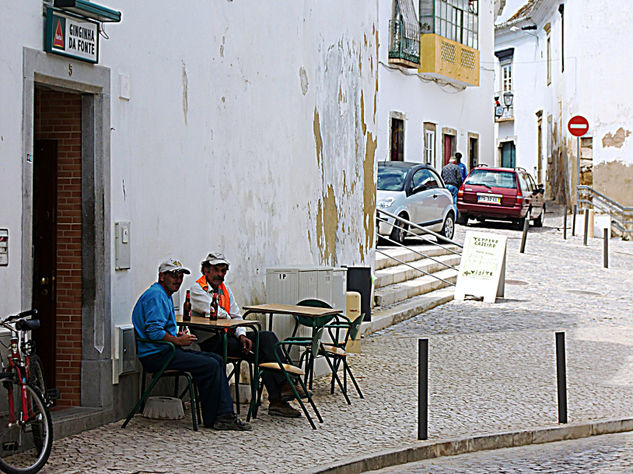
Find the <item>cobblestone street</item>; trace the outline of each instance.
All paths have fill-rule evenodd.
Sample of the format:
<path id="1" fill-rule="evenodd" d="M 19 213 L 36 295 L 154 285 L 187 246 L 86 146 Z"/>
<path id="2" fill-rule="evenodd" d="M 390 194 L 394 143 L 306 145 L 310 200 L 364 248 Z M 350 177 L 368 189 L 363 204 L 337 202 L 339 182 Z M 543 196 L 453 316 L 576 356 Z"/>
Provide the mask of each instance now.
<path id="1" fill-rule="evenodd" d="M 560 214 L 547 214 L 544 228 L 530 230 L 525 254 L 519 254 L 521 233 L 504 225 L 457 227 L 456 240 L 463 241 L 465 230 L 488 231 L 508 235 L 508 248 L 505 297 L 493 305 L 470 299 L 462 303 L 452 302 L 369 336 L 362 341 L 362 355 L 350 357 L 351 366 L 366 396 L 362 401 L 351 391 L 352 406 L 348 406 L 340 394 L 329 395 L 328 379 L 315 380 L 316 402 L 325 420 L 314 432 L 305 419 L 288 420 L 268 417 L 264 406 L 250 433 L 204 430 L 192 432 L 189 418 L 179 421 L 152 421 L 137 416 L 124 431 L 118 422 L 55 442 L 46 472 L 296 472 L 386 449 L 417 445 L 417 338 L 429 338 L 429 440 L 557 425 L 554 331 L 566 331 L 569 422 L 630 417 L 633 404 L 633 305 L 629 294 L 633 281 L 633 243 L 611 239 L 610 269 L 602 268 L 602 240 L 593 238 L 585 248 L 581 234 L 563 241 Z M 493 469 L 484 467 L 511 463 L 512 454 L 484 452 L 482 464 L 471 464 L 482 473 Z M 453 472 L 457 457 L 429 461 L 417 472 Z M 534 458 L 540 449 L 573 451 L 579 443 L 570 447 L 544 446 L 525 447 L 516 457 Z M 623 436 L 616 441 L 620 453 L 633 453 L 631 437 Z M 599 449 L 600 441 L 586 440 L 588 449 Z M 471 455 L 467 463 L 476 461 L 478 455 Z"/>

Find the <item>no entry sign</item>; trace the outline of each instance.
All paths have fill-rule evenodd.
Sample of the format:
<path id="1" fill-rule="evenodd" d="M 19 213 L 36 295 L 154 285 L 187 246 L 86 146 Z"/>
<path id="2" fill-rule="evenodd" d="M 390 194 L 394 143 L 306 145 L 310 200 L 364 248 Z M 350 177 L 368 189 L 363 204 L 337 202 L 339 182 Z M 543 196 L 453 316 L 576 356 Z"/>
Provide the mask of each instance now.
<path id="1" fill-rule="evenodd" d="M 568 127 L 569 132 L 574 136 L 579 137 L 583 136 L 588 132 L 589 128 L 589 124 L 587 119 L 582 116 L 578 115 L 573 117 L 569 120 Z"/>

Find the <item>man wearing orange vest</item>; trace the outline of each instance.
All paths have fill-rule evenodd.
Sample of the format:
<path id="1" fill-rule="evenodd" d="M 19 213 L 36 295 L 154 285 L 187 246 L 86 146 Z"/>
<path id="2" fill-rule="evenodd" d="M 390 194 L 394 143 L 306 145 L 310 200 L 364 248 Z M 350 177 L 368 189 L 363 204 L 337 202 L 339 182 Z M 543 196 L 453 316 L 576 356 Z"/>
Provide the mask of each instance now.
<path id="1" fill-rule="evenodd" d="M 217 293 L 218 302 L 217 319 L 242 319 L 241 311 L 231 290 L 224 282 L 229 266 L 228 260 L 219 252 L 210 253 L 201 264 L 201 271 L 202 275 L 190 289 L 192 309 L 192 314 L 200 316 L 209 316 L 213 294 Z M 300 412 L 291 406 L 287 400 L 293 398 L 291 389 L 282 374 L 265 374 L 262 379 L 267 390 L 270 404 L 268 411 L 269 415 L 295 418 L 301 416 Z M 240 356 L 248 360 L 254 360 L 253 348 L 255 335 L 252 331 L 247 333 L 245 328 L 237 327 L 235 333 L 228 335 L 228 355 Z M 274 346 L 278 341 L 277 335 L 270 331 L 259 331 L 259 362 L 275 362 Z M 222 354 L 223 348 L 223 339 L 221 335 L 215 335 L 205 340 L 199 333 L 200 347 L 204 351 Z M 301 389 L 297 387 L 301 394 Z"/>

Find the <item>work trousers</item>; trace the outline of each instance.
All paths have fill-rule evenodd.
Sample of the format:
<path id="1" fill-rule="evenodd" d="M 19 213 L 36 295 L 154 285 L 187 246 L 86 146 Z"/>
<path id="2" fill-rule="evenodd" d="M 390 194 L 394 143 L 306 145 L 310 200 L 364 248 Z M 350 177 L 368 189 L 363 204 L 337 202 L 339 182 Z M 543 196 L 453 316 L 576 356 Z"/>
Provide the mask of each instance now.
<path id="1" fill-rule="evenodd" d="M 174 356 L 167 369 L 180 370 L 191 373 L 198 388 L 200 401 L 202 406 L 202 416 L 205 426 L 211 427 L 218 415 L 233 413 L 233 402 L 231 397 L 224 363 L 221 356 L 207 352 L 194 351 L 177 347 Z M 156 372 L 161 368 L 169 354 L 170 350 L 140 358 L 144 368 L 150 372 Z"/>
<path id="2" fill-rule="evenodd" d="M 450 184 L 446 184 L 446 188 L 450 191 L 453 198 L 453 205 L 455 214 L 455 218 L 457 218 L 457 212 L 458 214 L 457 207 L 457 201 L 458 187 L 454 185 Z"/>
<path id="3" fill-rule="evenodd" d="M 274 332 L 270 331 L 259 331 L 259 363 L 268 362 L 277 362 L 274 351 L 278 338 Z M 285 377 L 281 374 L 267 372 L 262 376 L 262 380 L 268 392 L 268 397 L 271 402 L 280 399 L 281 395 L 281 386 L 285 381 Z M 227 355 L 237 357 L 241 357 L 251 362 L 254 362 L 254 354 L 243 354 L 239 338 L 234 335 L 228 335 Z M 223 336 L 218 334 L 200 344 L 203 350 L 222 355 L 223 350 Z M 253 352 L 255 348 L 255 332 L 248 332 L 245 336 L 253 342 Z M 279 347 L 277 350 L 282 362 L 287 363 Z"/>

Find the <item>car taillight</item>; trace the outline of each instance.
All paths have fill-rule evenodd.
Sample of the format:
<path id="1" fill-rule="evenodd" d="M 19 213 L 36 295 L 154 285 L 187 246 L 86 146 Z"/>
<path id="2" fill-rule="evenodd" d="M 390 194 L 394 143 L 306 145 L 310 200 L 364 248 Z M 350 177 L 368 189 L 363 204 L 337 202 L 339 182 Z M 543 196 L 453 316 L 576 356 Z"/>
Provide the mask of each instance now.
<path id="1" fill-rule="evenodd" d="M 522 204 L 523 198 L 522 194 L 520 190 L 520 189 L 517 190 L 516 203 L 518 204 Z"/>
<path id="2" fill-rule="evenodd" d="M 463 183 L 459 189 L 457 194 L 458 198 L 463 198 L 464 190 L 464 185 Z"/>

